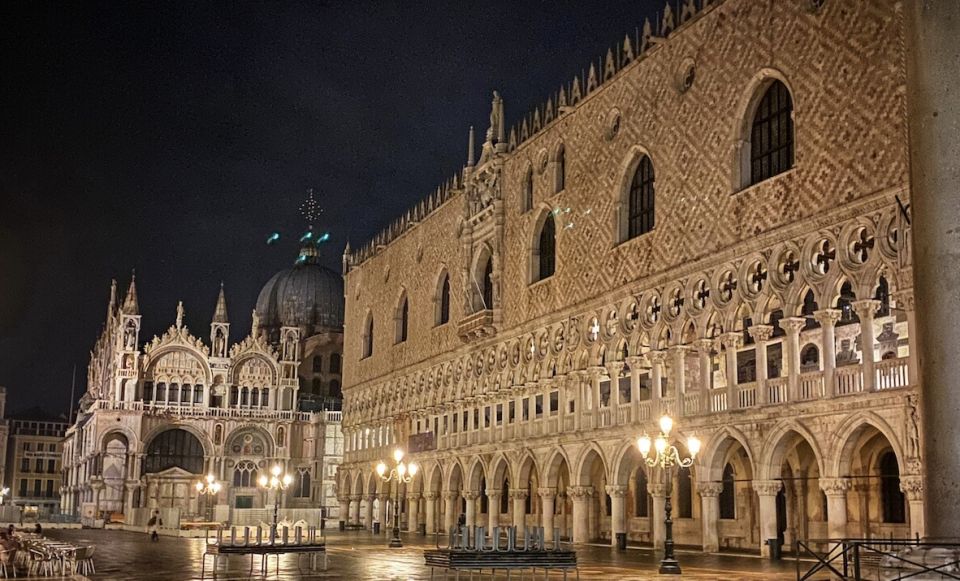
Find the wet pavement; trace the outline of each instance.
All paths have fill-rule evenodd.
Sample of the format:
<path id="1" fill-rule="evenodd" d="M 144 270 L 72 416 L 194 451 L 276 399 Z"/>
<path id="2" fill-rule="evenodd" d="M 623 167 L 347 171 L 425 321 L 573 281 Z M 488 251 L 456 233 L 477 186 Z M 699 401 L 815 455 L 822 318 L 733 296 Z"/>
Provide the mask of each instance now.
<path id="1" fill-rule="evenodd" d="M 684 570 L 681 576 L 659 576 L 656 571 L 660 556 L 649 549 L 633 548 L 621 553 L 608 546 L 590 545 L 577 548 L 580 580 L 646 581 L 652 579 L 676 579 L 704 581 L 766 580 L 783 581 L 796 580 L 796 563 L 792 560 L 773 562 L 758 557 L 703 553 L 681 550 L 676 554 Z M 203 539 L 164 537 L 153 544 L 144 533 L 108 530 L 51 530 L 49 536 L 75 543 L 88 543 L 97 545 L 95 560 L 97 573 L 89 578 L 96 580 L 126 581 L 189 580 L 201 579 L 201 557 L 204 545 Z M 275 559 L 270 558 L 268 579 L 430 580 L 432 571 L 424 565 L 423 551 L 433 546 L 418 535 L 404 535 L 404 548 L 394 549 L 387 548 L 388 537 L 364 531 L 331 532 L 327 536 L 329 566 L 326 571 L 309 572 L 307 558 L 302 558 L 303 571 L 297 569 L 297 559 L 291 556 L 280 558 L 278 575 Z M 230 557 L 227 567 L 223 558 L 215 579 L 228 580 L 261 578 L 260 559 L 255 557 L 251 576 L 249 557 Z M 206 578 L 211 579 L 212 558 L 207 558 Z M 526 574 L 525 579 L 545 579 L 541 570 L 536 577 Z M 563 578 L 557 571 L 548 578 L 559 580 Z M 444 579 L 443 573 L 437 569 L 434 579 Z M 471 579 L 469 573 L 461 573 L 461 580 Z M 483 579 L 493 579 L 488 571 Z M 496 579 L 507 579 L 502 572 Z M 515 572 L 510 579 L 521 579 Z"/>

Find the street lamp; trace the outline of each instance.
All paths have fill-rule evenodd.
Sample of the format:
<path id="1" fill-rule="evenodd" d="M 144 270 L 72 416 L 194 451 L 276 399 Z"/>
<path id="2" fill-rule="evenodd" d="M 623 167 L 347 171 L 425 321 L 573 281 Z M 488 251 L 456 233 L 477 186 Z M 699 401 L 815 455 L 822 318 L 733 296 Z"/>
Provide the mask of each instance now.
<path id="1" fill-rule="evenodd" d="M 3 487 L 0 491 L 0 506 L 4 505 L 3 504 L 3 498 L 8 495 L 9 495 L 10 489 L 7 487 Z"/>
<path id="2" fill-rule="evenodd" d="M 200 480 L 195 483 L 195 487 L 199 497 L 204 498 L 205 509 L 205 516 L 208 522 L 212 521 L 212 506 L 206 497 L 215 497 L 220 492 L 222 485 L 216 481 L 213 474 L 208 474 L 204 480 Z"/>
<path id="3" fill-rule="evenodd" d="M 670 433 L 673 427 L 673 420 L 667 415 L 663 415 L 659 421 L 660 433 L 652 442 L 650 437 L 645 434 L 638 438 L 637 445 L 646 464 L 650 467 L 659 467 L 666 476 L 665 519 L 666 538 L 664 545 L 664 556 L 661 562 L 659 570 L 659 574 L 681 574 L 681 569 L 674 553 L 671 512 L 672 472 L 673 468 L 687 468 L 692 465 L 695 457 L 700 450 L 701 444 L 700 440 L 694 436 L 690 436 L 687 440 L 687 446 L 690 456 L 685 458 L 681 456 L 676 446 L 670 444 Z M 655 457 L 650 458 L 651 446 L 655 449 Z"/>
<path id="4" fill-rule="evenodd" d="M 412 463 L 408 465 L 403 462 L 404 452 L 399 448 L 394 451 L 393 456 L 396 464 L 395 468 L 390 469 L 388 473 L 386 464 L 381 461 L 376 468 L 377 473 L 384 482 L 390 482 L 392 479 L 397 481 L 393 514 L 394 518 L 393 535 L 388 547 L 395 548 L 403 547 L 400 537 L 399 502 L 400 484 L 406 484 L 411 482 L 415 476 L 418 470 L 417 465 Z"/>
<path id="5" fill-rule="evenodd" d="M 294 479 L 290 474 L 282 474 L 283 470 L 279 464 L 275 464 L 271 469 L 271 476 L 261 475 L 258 481 L 260 486 L 265 489 L 274 491 L 274 507 L 272 524 L 271 529 L 271 543 L 277 538 L 278 512 L 281 492 L 287 489 Z"/>

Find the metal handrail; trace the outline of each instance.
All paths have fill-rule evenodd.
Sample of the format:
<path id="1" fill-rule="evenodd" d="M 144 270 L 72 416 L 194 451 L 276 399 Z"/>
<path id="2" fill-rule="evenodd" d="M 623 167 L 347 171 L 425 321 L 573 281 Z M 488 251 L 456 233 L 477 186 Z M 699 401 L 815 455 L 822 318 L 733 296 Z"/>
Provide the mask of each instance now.
<path id="1" fill-rule="evenodd" d="M 868 539 L 847 538 L 843 539 L 810 539 L 798 542 L 798 549 L 795 556 L 797 581 L 806 581 L 821 573 L 829 572 L 842 581 L 864 581 L 863 558 L 877 556 L 891 559 L 896 563 L 901 563 L 907 566 L 907 570 L 900 570 L 897 579 L 910 579 L 926 573 L 935 573 L 943 578 L 960 580 L 960 574 L 945 570 L 949 567 L 957 567 L 960 563 L 959 559 L 936 565 L 929 565 L 901 555 L 906 548 L 948 548 L 960 552 L 960 543 L 937 543 L 923 542 L 918 539 Z M 800 562 L 802 556 L 809 556 L 815 560 L 815 564 L 805 571 L 801 570 Z M 828 546 L 827 552 L 817 551 L 815 546 Z"/>

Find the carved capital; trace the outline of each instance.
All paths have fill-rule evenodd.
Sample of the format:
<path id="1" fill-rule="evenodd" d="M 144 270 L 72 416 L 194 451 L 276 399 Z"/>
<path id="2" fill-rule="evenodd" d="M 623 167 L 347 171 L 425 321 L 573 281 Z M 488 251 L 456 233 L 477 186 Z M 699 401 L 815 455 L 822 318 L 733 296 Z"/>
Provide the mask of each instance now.
<path id="1" fill-rule="evenodd" d="M 715 340 L 713 339 L 703 338 L 695 340 L 693 344 L 695 349 L 701 354 L 705 354 L 709 355 L 713 353 Z"/>
<path id="2" fill-rule="evenodd" d="M 649 351 L 646 355 L 652 364 L 663 364 L 668 354 L 664 351 L 654 350 L 656 351 Z"/>
<path id="3" fill-rule="evenodd" d="M 851 306 L 860 318 L 872 318 L 881 305 L 881 301 L 874 299 L 865 299 L 854 301 Z"/>
<path id="4" fill-rule="evenodd" d="M 544 499 L 551 499 L 556 497 L 556 488 L 548 487 L 541 487 L 536 490 L 539 496 Z"/>
<path id="5" fill-rule="evenodd" d="M 359 494 L 353 494 L 348 497 L 351 502 L 358 502 L 362 500 L 362 496 Z"/>
<path id="6" fill-rule="evenodd" d="M 849 479 L 843 478 L 819 478 L 819 485 L 821 489 L 828 497 L 837 496 L 845 496 L 847 492 L 851 489 L 852 483 Z"/>
<path id="7" fill-rule="evenodd" d="M 457 491 L 445 491 L 443 494 L 443 498 L 447 501 L 454 502 L 460 498 L 460 493 Z"/>
<path id="8" fill-rule="evenodd" d="M 842 315 L 842 311 L 835 309 L 820 309 L 813 313 L 814 318 L 824 327 L 829 326 L 835 326 L 841 317 Z"/>
<path id="9" fill-rule="evenodd" d="M 721 494 L 723 487 L 722 483 L 710 482 L 702 482 L 697 484 L 697 491 L 701 497 L 717 497 Z"/>
<path id="10" fill-rule="evenodd" d="M 576 501 L 577 500 L 585 500 L 593 495 L 593 486 L 572 486 L 567 488 L 567 494 Z"/>
<path id="11" fill-rule="evenodd" d="M 726 349 L 736 349 L 742 344 L 742 334 L 737 332 L 728 332 L 720 336 L 721 345 Z"/>
<path id="12" fill-rule="evenodd" d="M 525 500 L 528 496 L 527 490 L 521 490 L 515 489 L 510 491 L 510 495 L 513 499 L 518 500 Z"/>
<path id="13" fill-rule="evenodd" d="M 621 485 L 607 485 L 605 488 L 606 493 L 612 498 L 624 498 L 626 495 L 628 490 L 627 486 Z"/>
<path id="14" fill-rule="evenodd" d="M 666 496 L 667 492 L 667 488 L 665 484 L 661 482 L 653 482 L 655 483 L 648 482 L 648 490 L 651 496 L 658 497 L 662 497 Z"/>
<path id="15" fill-rule="evenodd" d="M 625 360 L 632 370 L 641 369 L 648 366 L 649 364 L 648 360 L 642 356 L 628 356 Z"/>
<path id="16" fill-rule="evenodd" d="M 775 496 L 782 489 L 782 482 L 778 480 L 756 480 L 751 484 L 759 496 Z"/>
<path id="17" fill-rule="evenodd" d="M 915 301 L 913 289 L 911 288 L 893 293 L 892 295 L 898 307 L 906 311 L 915 311 Z"/>
<path id="18" fill-rule="evenodd" d="M 779 325 L 789 334 L 797 335 L 806 325 L 806 319 L 802 317 L 789 317 L 781 319 L 780 318 Z"/>
<path id="19" fill-rule="evenodd" d="M 758 343 L 767 341 L 773 336 L 773 325 L 754 325 L 748 328 L 748 331 L 751 337 Z"/>
<path id="20" fill-rule="evenodd" d="M 901 477 L 900 482 L 900 489 L 906 496 L 909 501 L 919 501 L 923 500 L 923 480 L 921 476 L 917 475 L 910 475 Z"/>
<path id="21" fill-rule="evenodd" d="M 411 493 L 407 495 L 407 498 L 408 502 L 414 502 L 419 500 L 421 496 L 419 493 Z"/>
<path id="22" fill-rule="evenodd" d="M 477 491 L 464 491 L 462 494 L 463 499 L 470 501 L 476 500 L 480 495 Z"/>
<path id="23" fill-rule="evenodd" d="M 590 379 L 595 379 L 602 376 L 606 373 L 606 368 L 601 366 L 592 366 L 587 369 L 587 373 L 589 374 Z"/>
<path id="24" fill-rule="evenodd" d="M 380 493 L 376 495 L 371 495 L 367 497 L 367 501 L 372 503 L 374 499 L 378 500 L 382 503 L 386 502 L 386 501 L 390 500 L 391 495 L 388 493 Z"/>
<path id="25" fill-rule="evenodd" d="M 440 493 L 436 491 L 432 491 L 424 493 L 424 498 L 428 500 L 436 500 L 440 498 Z"/>
<path id="26" fill-rule="evenodd" d="M 618 378 L 625 364 L 621 361 L 611 361 L 606 364 L 606 368 L 609 376 L 613 379 L 614 378 Z"/>

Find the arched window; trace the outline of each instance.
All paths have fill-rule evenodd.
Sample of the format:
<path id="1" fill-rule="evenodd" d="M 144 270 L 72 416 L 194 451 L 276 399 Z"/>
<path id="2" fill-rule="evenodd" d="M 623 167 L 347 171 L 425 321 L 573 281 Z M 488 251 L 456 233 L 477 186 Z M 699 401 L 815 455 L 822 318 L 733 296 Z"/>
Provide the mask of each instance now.
<path id="1" fill-rule="evenodd" d="M 171 429 L 161 433 L 152 440 L 147 449 L 146 456 L 143 466 L 143 473 L 157 473 L 173 467 L 177 467 L 194 474 L 202 474 L 204 469 L 204 452 L 202 444 L 193 434 L 181 429 Z"/>
<path id="2" fill-rule="evenodd" d="M 719 497 L 720 519 L 736 519 L 736 498 L 735 475 L 733 466 L 728 463 L 724 468 L 722 478 L 722 487 Z"/>
<path id="3" fill-rule="evenodd" d="M 560 144 L 555 151 L 553 163 L 555 175 L 554 176 L 554 194 L 561 192 L 565 189 L 566 166 L 565 161 L 565 149 L 563 144 Z"/>
<path id="4" fill-rule="evenodd" d="M 643 469 L 638 469 L 635 478 L 635 517 L 649 517 L 649 502 L 648 481 L 646 473 Z"/>
<path id="5" fill-rule="evenodd" d="M 838 298 L 836 307 L 841 311 L 841 316 L 837 324 L 840 325 L 850 324 L 859 322 L 859 318 L 852 306 L 853 302 L 858 300 L 849 281 L 845 281 L 840 289 L 840 294 Z"/>
<path id="6" fill-rule="evenodd" d="M 521 209 L 522 212 L 526 212 L 532 209 L 533 205 L 533 169 L 528 167 L 524 175 L 521 187 L 522 196 Z"/>
<path id="7" fill-rule="evenodd" d="M 293 496 L 296 498 L 309 498 L 311 494 L 311 477 L 309 468 L 298 468 L 297 474 L 295 475 L 294 490 Z"/>
<path id="8" fill-rule="evenodd" d="M 312 369 L 313 373 L 321 373 L 323 370 L 322 359 L 322 355 L 318 354 L 318 355 L 314 356 L 312 362 Z"/>
<path id="9" fill-rule="evenodd" d="M 693 498 L 691 473 L 688 467 L 679 468 L 677 475 L 678 479 L 677 485 L 678 505 L 677 509 L 679 518 L 692 518 L 692 500 Z"/>
<path id="10" fill-rule="evenodd" d="M 475 275 L 474 283 L 476 286 L 473 292 L 474 300 L 474 311 L 493 309 L 493 283 L 492 278 L 493 270 L 492 257 L 487 255 L 477 267 L 476 273 L 480 276 Z"/>
<path id="11" fill-rule="evenodd" d="M 879 463 L 880 476 L 881 480 L 880 485 L 881 500 L 883 509 L 883 523 L 905 523 L 905 497 L 900 488 L 900 478 L 898 462 L 895 455 L 891 450 L 881 456 Z"/>
<path id="12" fill-rule="evenodd" d="M 236 466 L 234 472 L 233 483 L 235 487 L 252 487 L 257 486 L 258 470 L 256 463 L 249 461 L 240 461 Z"/>
<path id="13" fill-rule="evenodd" d="M 322 391 L 322 384 L 321 379 L 315 377 L 312 381 L 311 393 L 319 395 Z"/>
<path id="14" fill-rule="evenodd" d="M 331 397 L 342 398 L 342 393 L 340 381 L 333 379 L 329 385 L 329 394 Z"/>
<path id="15" fill-rule="evenodd" d="M 629 205 L 627 238 L 630 239 L 653 230 L 655 223 L 655 173 L 649 157 L 644 155 L 641 159 L 636 169 L 631 182 L 629 194 Z"/>
<path id="16" fill-rule="evenodd" d="M 400 303 L 398 306 L 396 316 L 396 332 L 395 343 L 401 343 L 407 341 L 408 329 L 408 324 L 409 306 L 407 298 L 405 294 L 401 299 Z"/>
<path id="17" fill-rule="evenodd" d="M 446 324 L 449 320 L 450 314 L 450 290 L 449 275 L 444 272 L 442 278 L 439 288 L 437 300 L 437 310 L 435 324 L 440 325 Z"/>
<path id="18" fill-rule="evenodd" d="M 806 345 L 801 349 L 800 358 L 800 362 L 801 372 L 815 371 L 819 369 L 819 348 L 814 344 L 811 343 Z"/>
<path id="19" fill-rule="evenodd" d="M 374 323 L 372 315 L 368 314 L 368 318 L 366 323 L 363 337 L 362 352 L 362 358 L 364 358 L 372 356 L 374 343 L 373 339 L 374 337 Z"/>
<path id="20" fill-rule="evenodd" d="M 532 258 L 535 264 L 534 277 L 531 282 L 536 282 L 548 278 L 554 274 L 555 270 L 555 251 L 556 247 L 555 236 L 555 222 L 552 214 L 548 214 L 542 225 L 537 238 L 537 244 Z"/>
<path id="21" fill-rule="evenodd" d="M 794 131 L 792 115 L 793 105 L 791 96 L 786 86 L 778 80 L 774 80 L 767 88 L 754 113 L 751 127 L 749 148 L 750 186 L 786 171 L 792 167 L 794 162 Z"/>
<path id="22" fill-rule="evenodd" d="M 889 286 L 887 279 L 883 276 L 880 276 L 874 299 L 879 301 L 880 305 L 876 313 L 876 317 L 882 317 L 889 316 L 890 312 L 890 308 L 889 299 L 890 299 Z"/>
<path id="23" fill-rule="evenodd" d="M 510 499 L 509 480 L 504 480 L 502 492 L 500 499 L 500 505 L 499 509 L 500 513 L 505 513 L 509 512 L 509 497 Z"/>
<path id="24" fill-rule="evenodd" d="M 329 371 L 331 373 L 341 373 L 341 355 L 335 352 L 330 354 Z"/>

